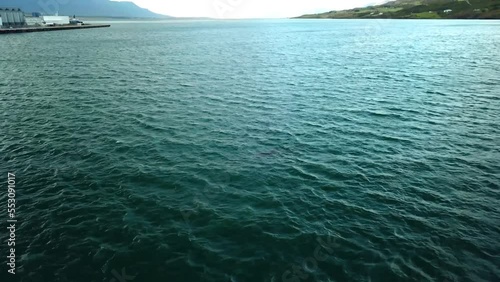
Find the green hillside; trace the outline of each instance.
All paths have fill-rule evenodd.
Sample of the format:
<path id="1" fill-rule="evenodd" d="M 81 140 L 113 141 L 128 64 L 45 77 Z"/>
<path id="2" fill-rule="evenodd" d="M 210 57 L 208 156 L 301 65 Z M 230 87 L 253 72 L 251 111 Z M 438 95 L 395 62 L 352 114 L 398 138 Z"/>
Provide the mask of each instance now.
<path id="1" fill-rule="evenodd" d="M 322 18 L 343 19 L 372 18 L 416 19 L 500 19 L 500 0 L 395 0 L 382 5 L 372 6 L 340 11 L 332 11 L 325 13 L 305 15 L 298 18 Z"/>

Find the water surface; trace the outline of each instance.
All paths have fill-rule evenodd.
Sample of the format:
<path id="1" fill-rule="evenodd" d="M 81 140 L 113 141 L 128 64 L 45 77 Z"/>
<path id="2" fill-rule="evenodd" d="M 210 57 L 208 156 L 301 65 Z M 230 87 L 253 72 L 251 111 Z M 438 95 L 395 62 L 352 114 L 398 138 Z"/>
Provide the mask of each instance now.
<path id="1" fill-rule="evenodd" d="M 15 172 L 18 180 L 19 226 L 17 233 L 18 275 L 19 281 L 117 281 L 124 270 L 135 282 L 170 281 L 500 281 L 500 59 L 500 21 L 299 20 L 264 21 L 172 21 L 152 23 L 113 23 L 112 28 L 0 36 L 0 172 Z M 5 214 L 6 193 L 0 193 L 2 218 Z M 1 231 L 2 243 L 8 234 Z"/>

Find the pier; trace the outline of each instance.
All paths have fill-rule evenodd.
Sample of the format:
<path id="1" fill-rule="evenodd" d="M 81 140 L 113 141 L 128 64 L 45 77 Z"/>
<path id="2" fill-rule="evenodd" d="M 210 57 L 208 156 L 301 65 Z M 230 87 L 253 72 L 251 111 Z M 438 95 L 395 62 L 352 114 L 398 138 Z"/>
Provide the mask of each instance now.
<path id="1" fill-rule="evenodd" d="M 55 31 L 62 30 L 86 29 L 97 28 L 106 28 L 111 26 L 112 25 L 90 24 L 87 24 L 83 25 L 72 25 L 54 26 L 32 27 L 10 28 L 8 28 L 0 29 L 0 34 L 20 33 L 35 32 Z"/>

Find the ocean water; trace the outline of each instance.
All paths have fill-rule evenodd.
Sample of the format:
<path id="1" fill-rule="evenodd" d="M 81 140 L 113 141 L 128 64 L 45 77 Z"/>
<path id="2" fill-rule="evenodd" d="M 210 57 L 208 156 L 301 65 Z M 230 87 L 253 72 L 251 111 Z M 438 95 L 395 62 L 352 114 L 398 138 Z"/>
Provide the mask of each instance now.
<path id="1" fill-rule="evenodd" d="M 174 21 L 150 23 L 115 23 L 108 29 L 6 35 L 0 38 L 0 168 L 2 188 L 0 196 L 1 281 L 45 282 L 268 281 L 279 282 L 326 281 L 500 281 L 500 21 L 298 20 Z M 16 174 L 16 276 L 7 273 L 7 172 Z"/>

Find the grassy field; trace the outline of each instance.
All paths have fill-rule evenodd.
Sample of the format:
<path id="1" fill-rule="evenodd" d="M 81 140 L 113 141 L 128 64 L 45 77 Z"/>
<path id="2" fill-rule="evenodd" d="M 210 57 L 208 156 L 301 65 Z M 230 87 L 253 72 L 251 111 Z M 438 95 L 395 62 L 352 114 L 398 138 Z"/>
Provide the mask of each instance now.
<path id="1" fill-rule="evenodd" d="M 421 12 L 423 13 L 419 13 L 413 14 L 413 18 L 418 19 L 439 19 L 443 18 L 437 13 L 431 12 Z"/>
<path id="2" fill-rule="evenodd" d="M 305 15 L 298 18 L 335 18 L 339 19 L 356 18 L 386 18 L 409 19 L 500 19 L 500 0 L 415 0 L 397 0 L 382 5 L 339 11 L 331 11 L 326 13 Z"/>

